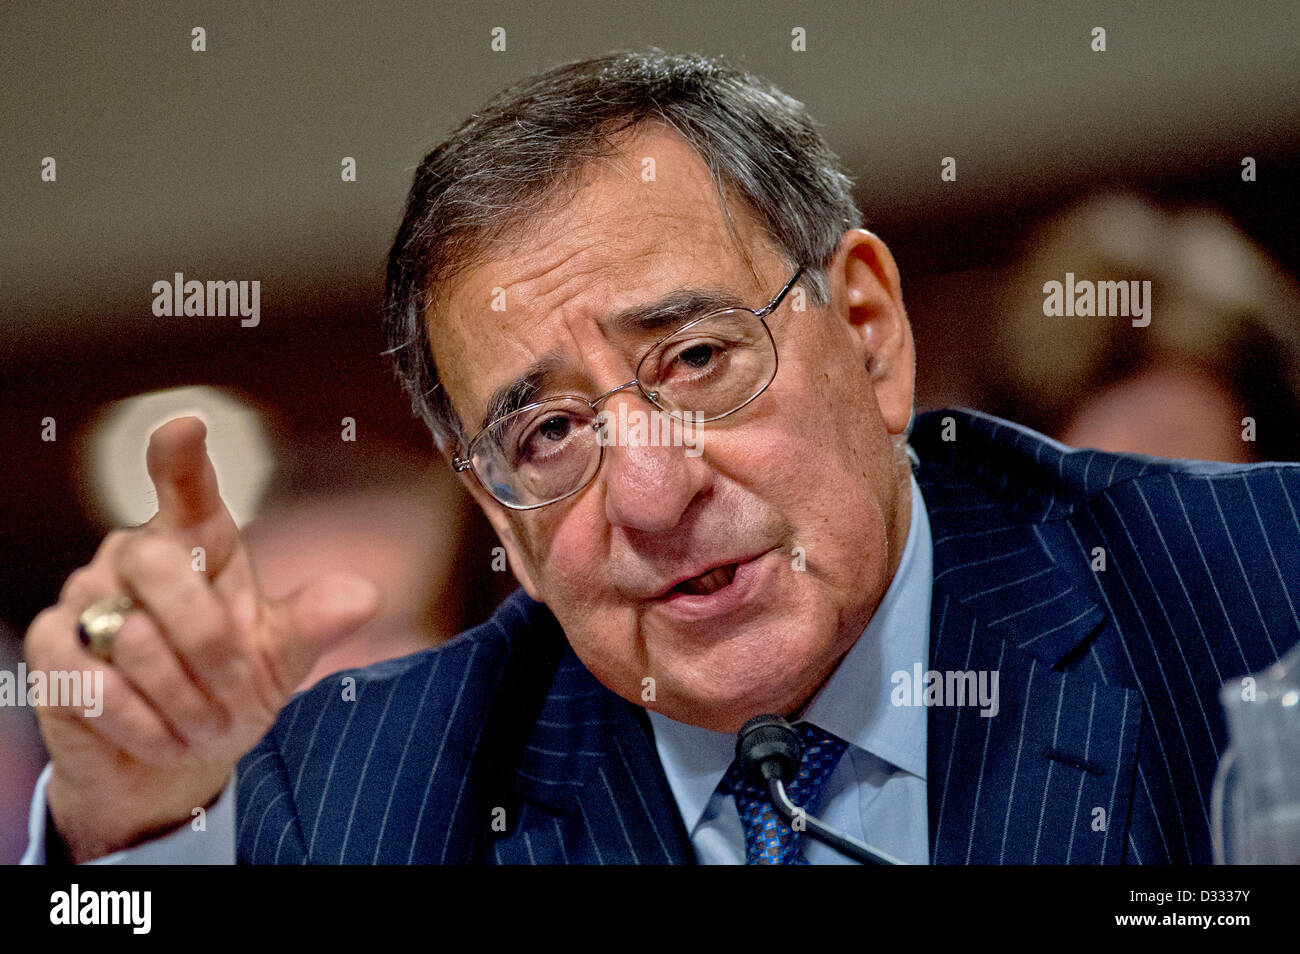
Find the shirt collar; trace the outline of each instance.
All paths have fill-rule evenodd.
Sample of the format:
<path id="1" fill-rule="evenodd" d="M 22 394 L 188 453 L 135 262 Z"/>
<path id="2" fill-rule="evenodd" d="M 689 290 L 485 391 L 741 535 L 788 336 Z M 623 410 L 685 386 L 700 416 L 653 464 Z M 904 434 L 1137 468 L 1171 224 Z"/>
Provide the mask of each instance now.
<path id="1" fill-rule="evenodd" d="M 903 707 L 890 704 L 891 672 L 911 672 L 914 662 L 928 660 L 930 604 L 933 581 L 933 546 L 927 511 L 917 482 L 911 479 L 911 522 L 898 570 L 866 628 L 823 687 L 799 717 L 912 774 L 926 779 L 926 707 Z M 693 832 L 735 754 L 735 736 L 675 721 L 648 709 L 659 757 L 688 830 Z"/>

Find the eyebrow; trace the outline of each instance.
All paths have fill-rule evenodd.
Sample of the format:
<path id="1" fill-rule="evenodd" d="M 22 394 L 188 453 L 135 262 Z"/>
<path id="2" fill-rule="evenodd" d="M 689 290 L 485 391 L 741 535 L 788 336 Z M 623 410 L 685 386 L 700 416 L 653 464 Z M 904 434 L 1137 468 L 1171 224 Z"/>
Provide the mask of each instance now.
<path id="1" fill-rule="evenodd" d="M 735 293 L 716 289 L 677 289 L 653 302 L 631 306 L 602 319 L 598 323 L 607 333 L 644 335 L 650 332 L 664 331 L 716 311 L 747 306 Z M 558 352 L 550 352 L 531 364 L 522 374 L 493 392 L 479 426 L 480 431 L 495 421 L 526 406 L 567 364 Z"/>

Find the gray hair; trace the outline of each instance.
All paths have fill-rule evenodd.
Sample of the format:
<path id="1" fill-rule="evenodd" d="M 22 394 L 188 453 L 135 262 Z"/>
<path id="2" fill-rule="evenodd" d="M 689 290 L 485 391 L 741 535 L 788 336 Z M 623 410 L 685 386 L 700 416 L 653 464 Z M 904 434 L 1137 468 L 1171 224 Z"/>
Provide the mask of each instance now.
<path id="1" fill-rule="evenodd" d="M 508 230 L 527 225 L 567 188 L 574 188 L 583 166 L 615 154 L 614 136 L 647 121 L 660 122 L 682 136 L 707 164 L 734 235 L 728 193 L 744 202 L 792 268 L 804 264 L 808 290 L 816 305 L 829 303 L 826 269 L 845 230 L 861 227 L 862 218 L 850 192 L 852 184 L 802 104 L 761 79 L 700 55 L 673 55 L 653 50 L 613 53 L 556 67 L 506 88 L 426 156 L 418 168 L 388 260 L 383 317 L 397 376 L 412 400 L 412 407 L 442 444 L 466 441 L 465 429 L 439 381 L 426 320 L 439 299 L 433 292 L 466 268 L 489 259 L 492 248 Z"/>

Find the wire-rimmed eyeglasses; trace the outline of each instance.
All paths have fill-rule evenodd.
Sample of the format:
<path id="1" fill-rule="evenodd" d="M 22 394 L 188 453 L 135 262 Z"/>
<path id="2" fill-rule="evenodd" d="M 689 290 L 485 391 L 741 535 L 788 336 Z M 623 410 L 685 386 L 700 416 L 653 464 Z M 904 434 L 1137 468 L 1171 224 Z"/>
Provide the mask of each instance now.
<path id="1" fill-rule="evenodd" d="M 578 395 L 561 395 L 524 406 L 489 423 L 468 444 L 465 454 L 452 457 L 455 472 L 470 471 L 487 492 L 505 507 L 516 510 L 532 510 L 575 495 L 593 480 L 604 460 L 603 418 L 598 406 L 614 394 L 635 387 L 646 401 L 684 427 L 715 421 L 740 410 L 761 395 L 774 379 L 778 365 L 776 345 L 765 319 L 777 309 L 806 269 L 802 266 L 760 311 L 733 307 L 711 312 L 672 331 L 649 349 L 638 364 L 635 378 L 590 400 Z"/>

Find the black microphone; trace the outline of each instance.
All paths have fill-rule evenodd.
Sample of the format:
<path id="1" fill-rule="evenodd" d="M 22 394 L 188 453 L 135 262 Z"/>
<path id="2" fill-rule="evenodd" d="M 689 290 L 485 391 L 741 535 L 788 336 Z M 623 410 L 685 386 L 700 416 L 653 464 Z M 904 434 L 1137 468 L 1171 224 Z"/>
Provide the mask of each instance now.
<path id="1" fill-rule="evenodd" d="M 736 755 L 745 776 L 754 784 L 766 789 L 773 807 L 793 829 L 796 815 L 802 816 L 799 829 L 860 863 L 894 865 L 906 863 L 835 830 L 793 804 L 785 791 L 785 784 L 796 777 L 802 756 L 802 748 L 797 731 L 780 715 L 765 714 L 748 719 L 737 734 Z"/>

